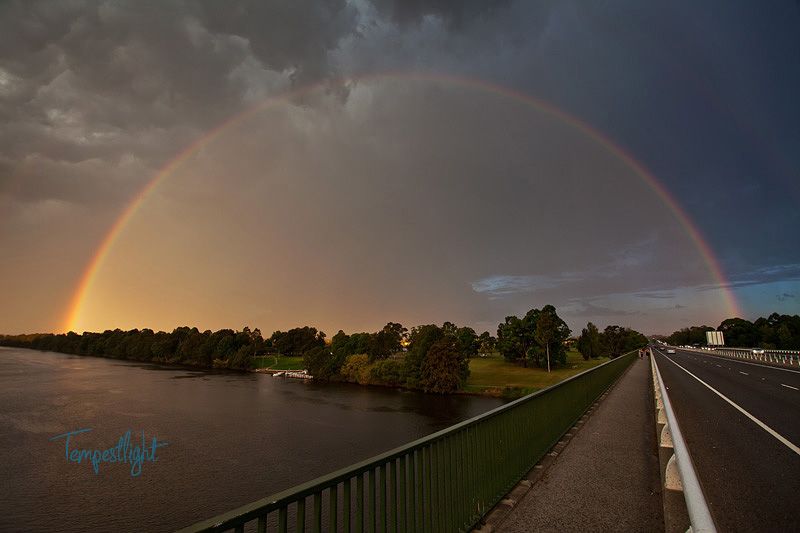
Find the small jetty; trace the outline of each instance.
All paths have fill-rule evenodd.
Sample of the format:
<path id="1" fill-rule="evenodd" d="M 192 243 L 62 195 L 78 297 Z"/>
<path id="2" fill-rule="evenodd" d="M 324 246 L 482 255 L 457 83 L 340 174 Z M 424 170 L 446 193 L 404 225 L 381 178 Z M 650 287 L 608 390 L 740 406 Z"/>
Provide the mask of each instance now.
<path id="1" fill-rule="evenodd" d="M 254 372 L 270 374 L 274 377 L 280 377 L 311 380 L 314 377 L 306 370 L 299 371 L 281 370 L 258 369 Z"/>
<path id="2" fill-rule="evenodd" d="M 313 379 L 313 376 L 309 374 L 307 370 L 303 370 L 301 371 L 286 371 L 283 373 L 283 377 L 299 379 Z"/>

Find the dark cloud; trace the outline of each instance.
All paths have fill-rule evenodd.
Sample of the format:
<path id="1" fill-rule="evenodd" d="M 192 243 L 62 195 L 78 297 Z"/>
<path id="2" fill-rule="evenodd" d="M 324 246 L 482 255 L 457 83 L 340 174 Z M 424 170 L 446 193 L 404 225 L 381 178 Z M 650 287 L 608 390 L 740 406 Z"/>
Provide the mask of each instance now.
<path id="1" fill-rule="evenodd" d="M 259 100 L 286 90 L 291 84 L 320 80 L 332 74 L 327 67 L 327 54 L 341 36 L 353 30 L 353 10 L 343 2 L 335 3 L 206 3 L 182 2 L 96 2 L 30 4 L 23 2 L 9 2 L 0 7 L 2 20 L 15 22 L 3 26 L 0 62 L 0 80 L 5 98 L 0 102 L 0 115 L 5 119 L 0 130 L 0 158 L 13 174 L 30 173 L 35 165 L 22 165 L 24 158 L 34 157 L 71 166 L 96 159 L 107 164 L 103 174 L 113 174 L 123 157 L 132 157 L 144 162 L 145 176 L 129 177 L 140 187 L 149 176 L 192 141 Z M 46 181 L 59 178 L 43 174 L 31 180 L 38 183 L 26 187 L 29 196 L 58 194 Z M 94 189 L 97 194 L 104 188 L 98 175 Z"/>
<path id="2" fill-rule="evenodd" d="M 800 264 L 794 263 L 787 264 L 763 266 L 755 270 L 740 274 L 736 277 L 730 278 L 729 285 L 734 288 L 749 287 L 769 284 L 784 281 L 796 281 L 800 280 Z"/>
<path id="3" fill-rule="evenodd" d="M 234 124 L 185 161 L 153 196 L 148 215 L 131 224 L 127 263 L 149 268 L 156 287 L 182 278 L 169 267 L 193 258 L 204 284 L 225 287 L 252 316 L 260 306 L 280 308 L 280 298 L 302 300 L 310 316 L 329 321 L 338 311 L 354 324 L 364 320 L 363 309 L 388 308 L 382 320 L 474 321 L 487 329 L 504 316 L 553 302 L 574 320 L 620 317 L 646 325 L 717 315 L 723 288 L 740 295 L 752 313 L 769 314 L 761 308 L 790 301 L 800 278 L 796 258 L 800 235 L 797 134 L 800 110 L 796 103 L 799 11 L 791 2 L 766 8 L 745 3 L 637 3 L 422 1 L 311 1 L 149 2 L 88 0 L 72 2 L 0 2 L 0 243 L 20 251 L 13 272 L 0 271 L 0 278 L 16 278 L 28 258 L 43 278 L 54 278 L 42 256 L 59 256 L 75 279 L 114 220 L 170 160 L 228 120 L 292 89 L 300 92 Z M 431 81 L 437 75 L 481 81 L 539 99 L 573 117 L 565 120 L 507 96 L 450 81 Z M 707 241 L 728 279 L 719 284 L 685 226 Z M 259 283 L 257 304 L 234 279 L 264 279 L 268 271 L 294 290 Z M 174 308 L 214 309 L 226 294 L 207 294 L 204 302 L 180 305 L 190 288 L 182 288 Z M 200 251 L 224 247 L 220 256 L 248 258 L 224 267 Z M 652 184 L 627 162 L 626 152 L 657 178 Z M 343 295 L 351 295 L 352 309 L 340 310 Z M 672 212 L 669 196 L 689 215 Z M 407 72 L 429 73 L 429 79 L 402 76 Z M 75 253 L 64 252 L 63 242 L 75 243 Z M 267 249 L 282 257 L 273 263 Z"/>
<path id="4" fill-rule="evenodd" d="M 406 27 L 413 24 L 420 24 L 426 16 L 435 17 L 444 21 L 456 30 L 462 29 L 463 25 L 471 25 L 477 20 L 488 18 L 493 11 L 503 9 L 513 2 L 504 0 L 489 3 L 475 0 L 373 0 L 373 4 L 379 13 L 385 15 L 402 27 Z"/>
<path id="5" fill-rule="evenodd" d="M 323 2 L 296 2 L 292 0 L 283 0 L 268 2 L 254 2 L 245 0 L 236 2 L 205 2 L 198 21 L 212 34 L 236 36 L 246 41 L 250 50 L 266 69 L 289 73 L 295 84 L 302 85 L 312 83 L 336 74 L 329 62 L 329 53 L 337 48 L 341 40 L 355 32 L 357 23 L 356 9 L 343 0 Z"/>

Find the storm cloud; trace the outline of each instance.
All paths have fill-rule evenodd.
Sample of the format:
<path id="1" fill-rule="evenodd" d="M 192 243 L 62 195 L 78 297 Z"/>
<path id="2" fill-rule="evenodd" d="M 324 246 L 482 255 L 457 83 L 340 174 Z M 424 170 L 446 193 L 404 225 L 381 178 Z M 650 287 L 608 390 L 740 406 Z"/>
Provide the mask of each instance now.
<path id="1" fill-rule="evenodd" d="M 668 332 L 691 320 L 715 325 L 730 314 L 725 294 L 734 294 L 746 318 L 791 310 L 798 283 L 798 129 L 798 6 L 790 1 L 769 6 L 613 3 L 545 2 L 354 1 L 296 2 L 209 2 L 3 2 L 0 11 L 0 243 L 7 252 L 0 266 L 0 289 L 6 297 L 0 318 L 0 332 L 62 331 L 80 281 L 115 222 L 166 166 L 185 154 L 120 231 L 85 300 L 80 329 L 258 326 L 263 332 L 307 324 L 329 331 L 377 330 L 390 320 L 412 325 L 448 320 L 491 332 L 504 317 L 554 303 L 574 330 L 591 320 L 600 325 L 614 320 L 647 332 Z M 722 279 L 709 261 L 719 261 Z"/>

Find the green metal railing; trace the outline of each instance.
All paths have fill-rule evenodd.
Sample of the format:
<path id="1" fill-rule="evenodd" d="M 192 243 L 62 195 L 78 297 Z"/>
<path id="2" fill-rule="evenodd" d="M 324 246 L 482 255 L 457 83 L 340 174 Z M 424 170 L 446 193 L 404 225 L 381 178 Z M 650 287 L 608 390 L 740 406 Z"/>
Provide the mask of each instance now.
<path id="1" fill-rule="evenodd" d="M 481 520 L 542 457 L 625 370 L 636 358 L 630 353 L 520 399 L 411 443 L 181 530 L 186 532 L 235 530 L 241 532 L 257 527 L 257 531 L 328 531 L 413 532 L 468 531 Z"/>

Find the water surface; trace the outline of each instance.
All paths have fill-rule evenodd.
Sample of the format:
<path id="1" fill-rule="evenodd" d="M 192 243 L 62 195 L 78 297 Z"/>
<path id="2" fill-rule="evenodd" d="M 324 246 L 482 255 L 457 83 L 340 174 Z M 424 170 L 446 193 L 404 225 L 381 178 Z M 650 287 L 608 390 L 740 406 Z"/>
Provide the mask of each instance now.
<path id="1" fill-rule="evenodd" d="M 501 405 L 501 400 L 467 396 L 440 396 L 400 390 L 288 380 L 267 375 L 200 370 L 0 347 L 0 531 L 171 531 L 234 508 L 401 445 Z M 143 432 L 148 448 L 156 438 L 158 461 L 143 461 L 138 477 L 131 475 L 131 463 L 99 462 L 97 474 L 90 462 L 71 462 L 66 455 L 66 439 L 53 437 L 91 428 L 70 438 L 69 449 L 105 450 L 117 446 L 120 439 L 130 430 L 132 446 L 141 446 Z"/>

